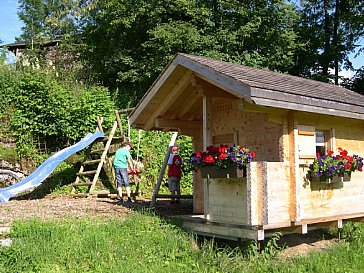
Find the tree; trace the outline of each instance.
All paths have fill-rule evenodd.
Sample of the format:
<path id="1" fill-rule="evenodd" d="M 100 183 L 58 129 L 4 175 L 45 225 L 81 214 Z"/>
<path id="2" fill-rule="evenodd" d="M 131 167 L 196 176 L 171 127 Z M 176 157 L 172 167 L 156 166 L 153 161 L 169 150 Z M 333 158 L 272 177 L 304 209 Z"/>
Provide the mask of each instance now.
<path id="1" fill-rule="evenodd" d="M 343 83 L 342 84 L 343 86 L 363 95 L 364 95 L 364 66 L 357 70 L 357 71 L 353 78 L 349 79 L 344 79 Z"/>
<path id="2" fill-rule="evenodd" d="M 34 65 L 45 67 L 50 63 L 59 70 L 60 74 L 63 74 L 65 70 L 68 75 L 77 69 L 74 68 L 77 59 L 80 43 L 82 39 L 80 31 L 80 21 L 81 15 L 88 4 L 88 0 L 19 0 L 19 9 L 18 16 L 24 23 L 23 32 L 17 40 L 25 41 L 29 46 L 23 53 L 27 61 Z M 43 47 L 48 42 L 57 42 L 59 45 L 52 47 Z"/>
<path id="3" fill-rule="evenodd" d="M 126 107 L 137 102 L 165 66 L 177 52 L 181 52 L 206 56 L 228 61 L 259 67 L 265 67 L 273 70 L 286 71 L 292 65 L 294 48 L 296 48 L 295 33 L 292 27 L 297 17 L 291 5 L 282 0 L 275 1 L 249 0 L 242 1 L 234 0 L 197 1 L 193 0 L 100 0 L 85 15 L 83 23 L 85 40 L 85 49 L 81 54 L 93 77 L 102 84 L 109 87 L 118 99 L 120 106 Z"/>
<path id="4" fill-rule="evenodd" d="M 19 7 L 20 11 L 18 13 L 19 18 L 24 22 L 23 33 L 19 38 L 29 42 L 41 42 L 49 38 L 79 34 L 79 21 L 82 10 L 86 4 L 84 0 L 19 0 Z"/>
<path id="5" fill-rule="evenodd" d="M 353 52 L 358 46 L 357 43 L 364 35 L 363 29 L 364 23 L 363 14 L 364 2 L 359 0 L 305 0 L 297 10 L 302 13 L 301 19 L 296 27 L 296 30 L 299 36 L 299 40 L 305 43 L 305 47 L 299 48 L 296 52 L 296 63 L 290 70 L 290 74 L 313 78 L 322 81 L 328 81 L 333 77 L 335 81 L 335 85 L 339 83 L 339 73 L 342 68 L 349 69 L 353 69 L 352 65 L 349 59 L 349 53 Z M 331 71 L 335 71 L 333 76 Z"/>

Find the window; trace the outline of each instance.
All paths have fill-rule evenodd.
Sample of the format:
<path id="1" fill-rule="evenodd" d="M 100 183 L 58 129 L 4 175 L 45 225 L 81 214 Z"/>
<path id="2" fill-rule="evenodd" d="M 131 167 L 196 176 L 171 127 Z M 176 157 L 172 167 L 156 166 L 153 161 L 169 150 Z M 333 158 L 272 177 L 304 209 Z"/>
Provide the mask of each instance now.
<path id="1" fill-rule="evenodd" d="M 316 131 L 315 134 L 316 150 L 316 154 L 320 154 L 321 156 L 325 155 L 326 151 L 326 145 L 325 136 L 325 132 L 323 131 Z"/>

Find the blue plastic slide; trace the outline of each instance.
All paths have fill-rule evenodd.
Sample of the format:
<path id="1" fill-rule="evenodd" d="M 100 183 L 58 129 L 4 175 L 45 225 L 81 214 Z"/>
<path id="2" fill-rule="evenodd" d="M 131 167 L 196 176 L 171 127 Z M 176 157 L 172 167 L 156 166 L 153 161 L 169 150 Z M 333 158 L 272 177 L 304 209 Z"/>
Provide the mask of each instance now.
<path id="1" fill-rule="evenodd" d="M 89 133 L 81 140 L 75 144 L 62 150 L 61 150 L 54 154 L 45 161 L 30 175 L 25 178 L 21 181 L 13 185 L 3 189 L 0 189 L 0 202 L 6 202 L 12 197 L 19 193 L 40 185 L 54 170 L 60 163 L 66 159 L 71 155 L 83 149 L 95 141 L 96 139 L 104 137 L 103 133 L 97 130 L 94 134 Z"/>

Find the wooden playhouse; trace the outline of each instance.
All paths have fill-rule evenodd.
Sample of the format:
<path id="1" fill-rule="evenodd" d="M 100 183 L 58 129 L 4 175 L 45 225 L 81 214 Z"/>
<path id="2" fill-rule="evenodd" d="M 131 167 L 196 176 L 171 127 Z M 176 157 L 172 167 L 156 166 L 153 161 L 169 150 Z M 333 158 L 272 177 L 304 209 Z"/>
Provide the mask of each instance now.
<path id="1" fill-rule="evenodd" d="M 247 166 L 247 176 L 240 178 L 202 178 L 199 172 L 194 174 L 193 187 L 194 215 L 187 215 L 182 218 L 184 227 L 200 234 L 232 238 L 244 238 L 262 240 L 268 235 L 277 230 L 306 233 L 309 228 L 319 226 L 332 226 L 340 228 L 344 220 L 361 221 L 364 217 L 364 172 L 353 172 L 348 182 L 323 183 L 310 178 L 308 170 L 316 155 L 316 148 L 336 151 L 341 146 L 351 154 L 364 155 L 364 96 L 338 86 L 278 73 L 185 54 L 177 54 L 150 88 L 129 117 L 133 127 L 146 130 L 177 130 L 182 134 L 192 136 L 195 151 L 204 150 L 206 146 L 223 144 L 246 146 L 256 153 L 256 158 Z"/>

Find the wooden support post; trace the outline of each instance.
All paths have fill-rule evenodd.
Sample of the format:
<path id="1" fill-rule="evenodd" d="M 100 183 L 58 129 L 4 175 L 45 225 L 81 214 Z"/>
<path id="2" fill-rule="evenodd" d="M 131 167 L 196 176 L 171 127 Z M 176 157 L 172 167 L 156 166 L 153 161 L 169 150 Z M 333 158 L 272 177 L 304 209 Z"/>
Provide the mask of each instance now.
<path id="1" fill-rule="evenodd" d="M 102 126 L 103 120 L 102 116 L 101 118 L 99 117 L 97 117 L 98 130 L 102 132 L 103 134 L 103 127 Z"/>
<path id="2" fill-rule="evenodd" d="M 343 227 L 343 221 L 342 219 L 338 219 L 338 220 L 329 221 L 325 222 L 313 223 L 312 226 L 323 227 L 330 227 L 337 228 L 339 229 Z"/>
<path id="3" fill-rule="evenodd" d="M 123 137 L 123 141 L 125 141 L 125 136 L 124 134 L 122 125 L 118 110 L 115 110 L 115 114 L 117 123 L 120 131 L 120 136 Z"/>
<path id="4" fill-rule="evenodd" d="M 336 131 L 333 127 L 330 131 L 330 150 L 335 151 L 337 151 L 336 142 Z"/>
<path id="5" fill-rule="evenodd" d="M 130 141 L 131 137 L 130 133 L 131 135 L 131 127 L 129 117 L 127 118 L 128 130 L 128 137 L 127 141 Z"/>
<path id="6" fill-rule="evenodd" d="M 117 127 L 117 122 L 115 121 L 110 133 L 109 138 L 106 144 L 103 152 L 101 156 L 101 161 L 98 165 L 96 172 L 96 173 L 93 179 L 92 184 L 89 190 L 89 193 L 92 194 L 96 185 L 96 183 L 100 173 L 105 160 L 110 146 L 112 141 L 112 139 Z"/>
<path id="7" fill-rule="evenodd" d="M 290 233 L 307 234 L 308 230 L 308 224 L 302 224 L 294 226 L 287 228 L 285 228 L 285 232 L 286 231 Z"/>
<path id="8" fill-rule="evenodd" d="M 141 129 L 139 129 L 138 132 L 138 139 L 137 150 L 136 161 L 139 161 L 139 152 L 140 148 L 141 136 Z"/>
<path id="9" fill-rule="evenodd" d="M 158 180 L 154 189 L 153 194 L 152 200 L 150 206 L 150 208 L 154 208 L 156 200 L 160 187 L 165 171 L 168 161 L 172 148 L 173 147 L 175 142 L 178 135 L 178 132 L 174 132 L 173 134 L 165 155 L 164 161 L 159 175 Z"/>
<path id="10" fill-rule="evenodd" d="M 205 148 L 212 144 L 211 131 L 211 116 L 210 118 L 211 112 L 211 102 L 209 98 L 205 96 L 203 96 L 203 148 Z"/>
<path id="11" fill-rule="evenodd" d="M 297 187 L 298 181 L 299 180 L 298 175 L 299 170 L 298 161 L 298 153 L 297 155 L 298 148 L 298 144 L 297 139 L 298 131 L 296 127 L 296 121 L 295 114 L 293 111 L 289 111 L 287 117 L 287 131 L 289 137 L 288 148 L 289 159 L 290 179 L 290 189 L 289 193 L 290 203 L 290 217 L 291 221 L 296 221 L 300 219 L 299 212 L 297 206 L 297 197 L 299 197 L 299 187 Z"/>

